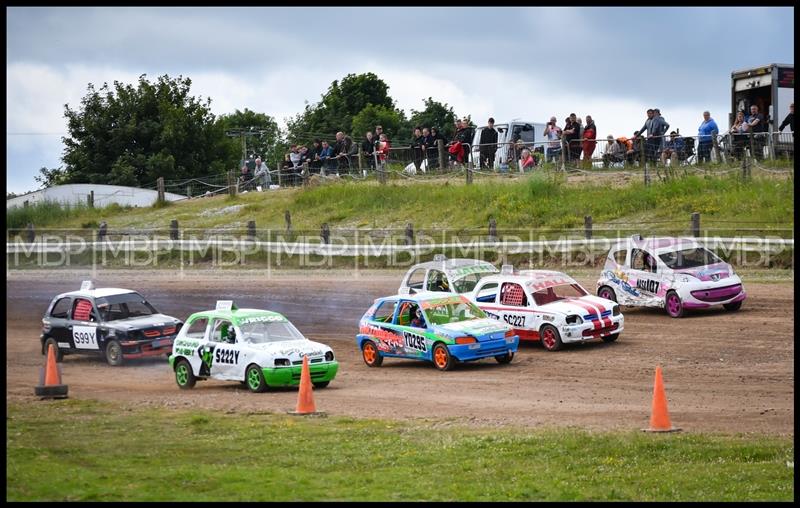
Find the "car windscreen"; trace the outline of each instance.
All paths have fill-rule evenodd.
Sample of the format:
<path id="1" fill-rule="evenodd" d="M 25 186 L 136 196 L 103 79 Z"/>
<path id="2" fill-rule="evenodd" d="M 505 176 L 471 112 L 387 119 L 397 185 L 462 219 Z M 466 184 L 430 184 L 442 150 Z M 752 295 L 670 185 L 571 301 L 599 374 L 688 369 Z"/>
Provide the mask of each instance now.
<path id="1" fill-rule="evenodd" d="M 681 269 L 698 267 L 721 262 L 721 260 L 712 252 L 702 247 L 694 247 L 660 254 L 659 257 L 670 269 Z"/>
<path id="2" fill-rule="evenodd" d="M 102 320 L 106 322 L 153 315 L 159 312 L 138 293 L 127 293 L 119 295 L 112 295 L 104 297 L 99 297 L 94 300 Z"/>
<path id="3" fill-rule="evenodd" d="M 559 285 L 551 286 L 532 293 L 534 301 L 537 305 L 544 305 L 566 299 L 571 298 L 579 298 L 588 294 L 579 284 L 561 284 Z"/>
<path id="4" fill-rule="evenodd" d="M 306 340 L 304 336 L 288 321 L 251 321 L 240 324 L 240 329 L 243 336 L 243 341 L 256 344 L 294 340 Z"/>
<path id="5" fill-rule="evenodd" d="M 485 270 L 487 271 L 469 273 L 458 277 L 453 277 L 453 281 L 454 291 L 458 293 L 465 293 L 473 291 L 479 281 L 486 276 L 496 274 L 498 270 Z"/>
<path id="6" fill-rule="evenodd" d="M 448 299 L 450 300 L 440 303 L 423 302 L 422 307 L 427 322 L 438 325 L 458 322 L 486 317 L 485 313 L 472 303 L 461 300 Z"/>

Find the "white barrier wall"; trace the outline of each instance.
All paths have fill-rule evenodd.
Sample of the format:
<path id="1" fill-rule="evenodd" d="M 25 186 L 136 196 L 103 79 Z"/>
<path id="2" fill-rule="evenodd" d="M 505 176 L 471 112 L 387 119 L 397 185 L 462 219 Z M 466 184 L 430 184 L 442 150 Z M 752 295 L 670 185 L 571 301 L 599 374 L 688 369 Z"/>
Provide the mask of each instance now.
<path id="1" fill-rule="evenodd" d="M 29 206 L 44 201 L 53 201 L 66 204 L 86 204 L 90 192 L 94 190 L 94 206 L 100 208 L 116 203 L 122 206 L 128 205 L 133 206 L 150 206 L 154 204 L 157 198 L 157 190 L 121 186 L 97 184 L 68 184 L 48 188 L 12 198 L 7 200 L 7 208 L 20 207 L 27 201 Z M 164 198 L 169 201 L 185 200 L 186 196 L 167 192 Z"/>

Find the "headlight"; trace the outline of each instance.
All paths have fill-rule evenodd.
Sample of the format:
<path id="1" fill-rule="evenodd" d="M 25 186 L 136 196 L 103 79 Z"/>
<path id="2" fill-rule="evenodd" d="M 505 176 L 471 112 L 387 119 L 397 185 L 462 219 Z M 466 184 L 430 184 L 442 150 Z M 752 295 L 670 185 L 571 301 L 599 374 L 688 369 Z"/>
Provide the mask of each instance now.
<path id="1" fill-rule="evenodd" d="M 279 358 L 281 359 L 275 359 L 273 364 L 277 367 L 284 366 L 288 366 L 291 364 L 290 363 L 289 359 L 283 358 Z"/>
<path id="2" fill-rule="evenodd" d="M 566 317 L 566 323 L 569 324 L 582 324 L 583 320 L 580 316 L 576 315 L 570 315 Z"/>
<path id="3" fill-rule="evenodd" d="M 333 361 L 334 359 L 334 355 L 332 351 L 327 351 L 324 356 L 325 360 L 329 362 Z"/>
<path id="4" fill-rule="evenodd" d="M 619 305 L 614 305 L 612 309 L 612 315 L 615 316 L 619 316 L 620 314 L 620 309 Z"/>

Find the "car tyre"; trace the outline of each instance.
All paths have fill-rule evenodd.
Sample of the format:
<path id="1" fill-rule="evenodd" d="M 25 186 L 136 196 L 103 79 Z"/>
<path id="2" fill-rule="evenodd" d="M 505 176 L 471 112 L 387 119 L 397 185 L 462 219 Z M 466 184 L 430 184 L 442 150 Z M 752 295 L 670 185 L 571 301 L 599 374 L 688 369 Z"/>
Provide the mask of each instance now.
<path id="1" fill-rule="evenodd" d="M 500 364 L 507 364 L 511 362 L 514 357 L 514 352 L 509 352 L 506 354 L 502 355 L 498 355 L 494 357 L 496 361 Z"/>
<path id="2" fill-rule="evenodd" d="M 669 316 L 675 318 L 679 318 L 684 316 L 685 310 L 681 300 L 677 293 L 674 291 L 670 291 L 666 294 L 665 303 L 665 307 Z"/>
<path id="3" fill-rule="evenodd" d="M 562 348 L 563 344 L 558 331 L 554 325 L 545 324 L 540 330 L 540 339 L 544 348 L 549 351 L 556 351 Z"/>
<path id="4" fill-rule="evenodd" d="M 450 370 L 453 366 L 455 362 L 449 352 L 447 346 L 442 343 L 436 343 L 432 351 L 432 357 L 434 365 L 438 370 L 445 371 Z"/>
<path id="5" fill-rule="evenodd" d="M 251 364 L 246 368 L 245 379 L 249 390 L 255 393 L 262 393 L 267 390 L 267 384 L 264 378 L 261 368 L 254 364 Z"/>
<path id="6" fill-rule="evenodd" d="M 55 338 L 50 337 L 44 342 L 43 349 L 43 355 L 47 356 L 49 347 L 52 343 L 55 349 L 55 356 L 56 362 L 62 362 L 63 358 L 63 351 L 59 349 L 58 343 Z"/>
<path id="7" fill-rule="evenodd" d="M 372 367 L 380 367 L 383 361 L 383 358 L 380 354 L 374 342 L 370 340 L 366 340 L 362 345 L 362 357 L 367 365 L 367 366 Z"/>
<path id="8" fill-rule="evenodd" d="M 611 343 L 617 340 L 619 336 L 619 333 L 615 334 L 614 334 L 602 337 L 601 338 L 603 342 Z"/>
<path id="9" fill-rule="evenodd" d="M 723 304 L 723 306 L 727 311 L 731 311 L 732 312 L 737 311 L 741 308 L 743 301 L 740 300 L 740 301 Z"/>
<path id="10" fill-rule="evenodd" d="M 175 366 L 175 374 L 177 386 L 181 389 L 190 389 L 195 386 L 197 379 L 193 372 L 191 365 L 187 359 L 179 359 Z"/>
<path id="11" fill-rule="evenodd" d="M 614 291 L 611 287 L 607 286 L 602 286 L 597 293 L 598 297 L 617 302 L 616 296 Z"/>
<path id="12" fill-rule="evenodd" d="M 327 387 L 330 383 L 330 381 L 321 381 L 319 382 L 312 382 L 314 388 L 322 389 Z"/>
<path id="13" fill-rule="evenodd" d="M 123 364 L 123 360 L 122 347 L 118 340 L 111 340 L 107 342 L 104 353 L 107 363 L 112 366 L 119 366 Z"/>

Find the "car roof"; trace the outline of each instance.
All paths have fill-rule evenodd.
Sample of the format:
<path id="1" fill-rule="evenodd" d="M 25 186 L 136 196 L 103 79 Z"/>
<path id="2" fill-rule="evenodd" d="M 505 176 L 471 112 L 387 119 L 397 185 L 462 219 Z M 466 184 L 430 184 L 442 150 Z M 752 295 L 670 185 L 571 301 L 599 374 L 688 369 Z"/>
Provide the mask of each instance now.
<path id="1" fill-rule="evenodd" d="M 485 277 L 481 282 L 490 281 L 501 281 L 514 282 L 523 285 L 531 286 L 536 285 L 538 286 L 543 284 L 543 287 L 548 287 L 554 285 L 558 285 L 566 282 L 570 284 L 577 283 L 573 278 L 562 272 L 551 270 L 522 270 L 512 273 L 502 273 Z"/>
<path id="2" fill-rule="evenodd" d="M 203 317 L 211 319 L 220 318 L 238 322 L 244 319 L 256 317 L 264 317 L 281 318 L 280 321 L 289 321 L 282 314 L 272 311 L 260 309 L 242 308 L 243 309 L 221 310 L 212 310 L 197 312 L 192 314 L 188 319 L 194 319 L 199 317 Z"/>
<path id="3" fill-rule="evenodd" d="M 641 240 L 630 238 L 618 242 L 612 250 L 617 250 L 622 247 L 627 248 L 637 248 L 659 252 L 675 250 L 679 248 L 696 247 L 702 246 L 699 242 L 692 238 L 682 237 L 655 237 L 651 238 L 644 238 Z"/>
<path id="4" fill-rule="evenodd" d="M 138 293 L 136 291 L 127 289 L 117 288 L 98 288 L 90 290 L 78 290 L 60 294 L 55 298 L 72 297 L 97 298 L 111 296 L 134 293 Z"/>
<path id="5" fill-rule="evenodd" d="M 417 302 L 422 302 L 440 299 L 452 298 L 455 297 L 461 299 L 461 295 L 457 293 L 433 291 L 422 291 L 417 293 L 411 294 L 400 293 L 395 295 L 391 295 L 377 299 L 381 301 L 391 299 L 400 299 L 409 300 Z"/>
<path id="6" fill-rule="evenodd" d="M 486 261 L 466 258 L 452 258 L 454 259 L 436 260 L 415 264 L 409 271 L 421 268 L 436 268 L 441 270 L 443 268 L 448 277 L 453 273 L 457 273 L 459 268 L 474 266 L 479 267 L 485 267 L 488 272 L 490 268 L 495 271 L 499 271 L 493 264 Z"/>

